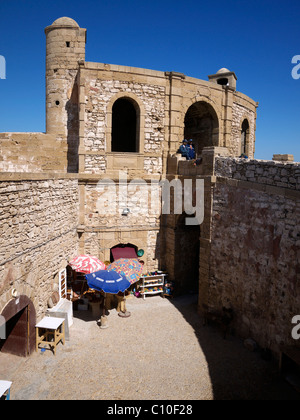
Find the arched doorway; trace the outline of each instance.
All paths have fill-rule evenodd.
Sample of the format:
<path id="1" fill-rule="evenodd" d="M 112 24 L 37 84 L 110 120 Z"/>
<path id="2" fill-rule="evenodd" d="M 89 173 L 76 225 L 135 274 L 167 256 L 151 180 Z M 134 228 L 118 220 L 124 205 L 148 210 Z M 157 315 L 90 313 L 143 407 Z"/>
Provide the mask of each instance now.
<path id="1" fill-rule="evenodd" d="M 112 139 L 111 152 L 139 152 L 138 142 L 138 124 L 137 105 L 129 98 L 118 98 L 112 108 Z"/>
<path id="2" fill-rule="evenodd" d="M 193 141 L 196 153 L 196 156 L 200 156 L 204 147 L 219 146 L 219 126 L 217 114 L 211 105 L 203 101 L 199 101 L 190 106 L 185 116 L 184 123 L 184 139 L 192 139 Z"/>
<path id="3" fill-rule="evenodd" d="M 125 244 L 121 243 L 120 244 L 113 246 L 110 250 L 110 261 L 112 262 L 118 259 L 119 258 L 138 258 L 137 251 L 138 253 L 138 248 L 136 245 L 129 243 Z"/>
<path id="4" fill-rule="evenodd" d="M 0 352 L 13 354 L 19 356 L 23 356 L 25 357 L 31 354 L 35 348 L 35 336 L 36 312 L 32 302 L 25 294 L 11 300 L 6 306 L 1 315 L 6 320 L 6 338 L 0 341 Z"/>

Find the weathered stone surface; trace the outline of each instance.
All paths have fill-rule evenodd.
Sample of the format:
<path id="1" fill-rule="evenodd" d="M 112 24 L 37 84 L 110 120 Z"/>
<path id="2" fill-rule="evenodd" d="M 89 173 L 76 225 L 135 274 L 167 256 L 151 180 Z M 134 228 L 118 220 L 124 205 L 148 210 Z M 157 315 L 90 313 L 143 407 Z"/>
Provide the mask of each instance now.
<path id="1" fill-rule="evenodd" d="M 289 176 L 296 175 L 299 170 L 299 164 L 283 164 L 271 162 L 216 158 L 216 174 L 223 177 L 216 183 L 213 194 L 211 233 L 211 249 L 209 287 L 209 304 L 218 308 L 221 302 L 230 301 L 235 314 L 234 323 L 239 334 L 245 337 L 251 336 L 262 348 L 269 348 L 278 353 L 280 344 L 297 345 L 291 337 L 292 319 L 299 311 L 300 289 L 299 285 L 300 273 L 300 243 L 299 239 L 300 211 L 300 198 L 298 192 L 287 197 L 286 190 L 300 188 L 287 181 L 277 187 L 276 175 L 281 176 L 282 170 L 288 171 Z M 258 175 L 263 170 L 266 178 L 262 181 Z M 237 173 L 243 181 L 231 181 L 237 179 Z M 255 179 L 250 181 L 249 176 Z"/>
<path id="2" fill-rule="evenodd" d="M 225 158 L 219 157 L 216 158 L 215 167 L 216 175 L 219 176 L 243 181 L 254 182 L 258 184 L 264 184 L 276 187 L 300 190 L 300 163 L 292 162 L 281 162 L 258 160 L 249 160 L 233 158 Z"/>
<path id="3" fill-rule="evenodd" d="M 34 302 L 38 318 L 47 309 L 47 301 L 53 290 L 57 277 L 58 271 L 64 268 L 70 258 L 76 255 L 78 246 L 76 229 L 78 222 L 78 193 L 77 180 L 59 179 L 48 179 L 22 182 L 18 181 L 2 181 L 0 191 L 0 228 L 1 232 L 0 241 L 0 276 L 2 280 L 0 284 L 0 313 L 11 297 L 11 292 L 14 287 L 21 294 L 25 294 Z"/>

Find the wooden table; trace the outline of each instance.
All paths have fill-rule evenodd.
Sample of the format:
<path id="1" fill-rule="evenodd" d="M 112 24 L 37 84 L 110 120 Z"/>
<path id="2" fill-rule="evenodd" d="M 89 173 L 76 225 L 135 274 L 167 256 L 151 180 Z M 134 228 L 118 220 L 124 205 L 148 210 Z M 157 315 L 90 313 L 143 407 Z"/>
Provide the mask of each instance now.
<path id="1" fill-rule="evenodd" d="M 38 347 L 41 343 L 45 344 L 49 344 L 54 350 L 54 355 L 56 355 L 56 346 L 61 340 L 63 345 L 65 344 L 65 318 L 44 317 L 36 326 L 36 351 L 38 351 Z M 53 336 L 53 340 L 49 342 L 49 336 Z M 41 336 L 40 334 L 40 329 L 44 330 Z"/>

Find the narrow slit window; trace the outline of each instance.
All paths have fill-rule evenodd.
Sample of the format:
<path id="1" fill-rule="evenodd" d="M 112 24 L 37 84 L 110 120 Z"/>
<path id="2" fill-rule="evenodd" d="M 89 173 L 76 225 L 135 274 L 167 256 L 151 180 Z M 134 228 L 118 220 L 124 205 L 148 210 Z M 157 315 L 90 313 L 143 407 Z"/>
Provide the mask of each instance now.
<path id="1" fill-rule="evenodd" d="M 247 146 L 249 139 L 248 140 L 249 134 L 249 124 L 247 120 L 245 119 L 242 124 L 241 137 L 241 154 L 247 154 Z"/>

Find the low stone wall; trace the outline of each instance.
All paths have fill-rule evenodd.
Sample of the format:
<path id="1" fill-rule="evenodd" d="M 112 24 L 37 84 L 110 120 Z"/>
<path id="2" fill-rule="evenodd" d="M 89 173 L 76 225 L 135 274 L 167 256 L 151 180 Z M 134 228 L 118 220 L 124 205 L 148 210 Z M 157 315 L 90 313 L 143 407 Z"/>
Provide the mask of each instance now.
<path id="1" fill-rule="evenodd" d="M 0 313 L 12 297 L 11 291 L 15 288 L 20 295 L 26 295 L 34 304 L 38 318 L 44 313 L 47 307 L 47 301 L 54 289 L 54 284 L 58 282 L 58 272 L 66 266 L 70 258 L 77 254 L 78 244 L 77 232 L 78 218 L 78 180 L 70 176 L 26 174 L 9 173 L 11 174 L 0 174 L 0 228 L 1 232 L 0 241 Z"/>
<path id="2" fill-rule="evenodd" d="M 271 161 L 257 160 L 249 160 L 233 158 L 227 158 L 217 157 L 215 163 L 215 173 L 217 176 L 226 177 L 238 180 L 251 182 L 269 185 L 282 188 L 287 188 L 295 190 L 300 190 L 300 163 Z"/>
<path id="3" fill-rule="evenodd" d="M 54 135 L 42 133 L 0 133 L 0 172 L 24 172 L 28 173 L 37 172 L 47 172 L 56 171 L 60 172 L 67 171 L 67 144 L 66 139 L 57 139 Z"/>

